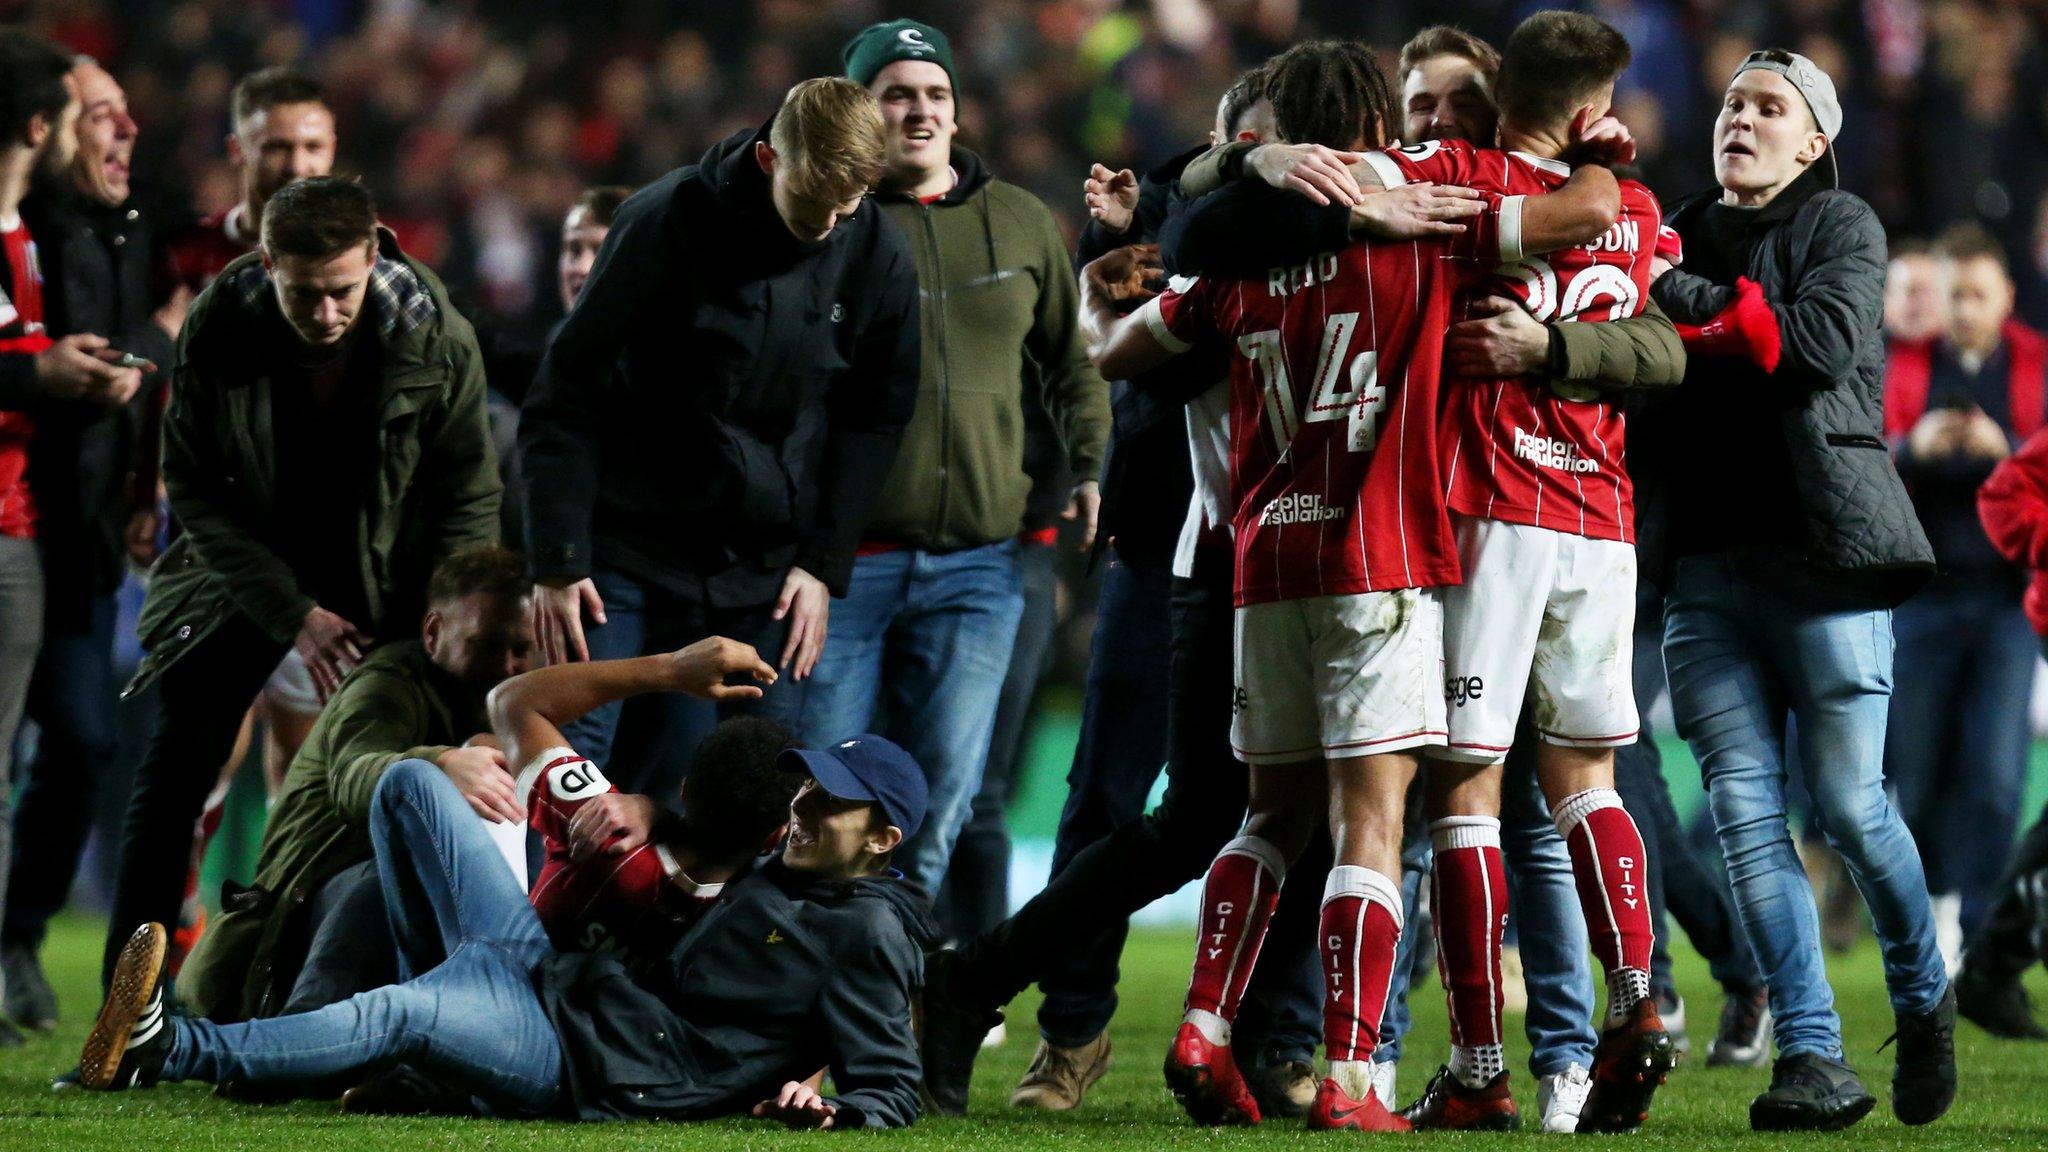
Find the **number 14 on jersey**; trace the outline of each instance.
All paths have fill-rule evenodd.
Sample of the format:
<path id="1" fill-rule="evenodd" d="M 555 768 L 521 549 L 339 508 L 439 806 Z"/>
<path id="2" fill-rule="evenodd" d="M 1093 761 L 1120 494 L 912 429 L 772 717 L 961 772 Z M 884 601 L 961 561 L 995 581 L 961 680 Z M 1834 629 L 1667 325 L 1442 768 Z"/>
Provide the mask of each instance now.
<path id="1" fill-rule="evenodd" d="M 1350 452 L 1370 451 L 1376 446 L 1379 428 L 1387 406 L 1387 390 L 1378 377 L 1376 351 L 1364 351 L 1345 360 L 1359 317 L 1358 312 L 1341 312 L 1327 316 L 1315 370 L 1313 392 L 1305 410 L 1299 405 L 1286 361 L 1281 332 L 1277 328 L 1249 333 L 1238 338 L 1238 350 L 1255 364 L 1259 372 L 1266 422 L 1282 460 L 1286 459 L 1301 424 L 1345 419 L 1348 423 L 1346 442 Z"/>

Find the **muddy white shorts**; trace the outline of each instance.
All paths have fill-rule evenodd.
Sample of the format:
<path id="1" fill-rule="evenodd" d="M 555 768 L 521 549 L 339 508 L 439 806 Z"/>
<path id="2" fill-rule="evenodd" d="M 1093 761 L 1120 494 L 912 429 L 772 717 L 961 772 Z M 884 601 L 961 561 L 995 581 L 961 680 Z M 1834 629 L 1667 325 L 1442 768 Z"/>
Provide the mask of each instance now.
<path id="1" fill-rule="evenodd" d="M 1631 681 L 1637 558 L 1632 544 L 1583 537 L 1532 526 L 1462 516 L 1454 518 L 1465 583 L 1445 590 L 1445 691 L 1450 736 L 1441 757 L 1468 763 L 1495 763 L 1504 759 L 1526 705 L 1541 740 L 1560 746 L 1597 748 L 1633 744 L 1640 726 Z"/>
<path id="2" fill-rule="evenodd" d="M 1278 601 L 1239 607 L 1235 613 L 1235 684 L 1232 741 L 1239 759 L 1254 765 L 1373 755 L 1442 744 L 1446 735 L 1442 677 L 1442 606 L 1438 589 L 1403 589 L 1372 593 Z"/>

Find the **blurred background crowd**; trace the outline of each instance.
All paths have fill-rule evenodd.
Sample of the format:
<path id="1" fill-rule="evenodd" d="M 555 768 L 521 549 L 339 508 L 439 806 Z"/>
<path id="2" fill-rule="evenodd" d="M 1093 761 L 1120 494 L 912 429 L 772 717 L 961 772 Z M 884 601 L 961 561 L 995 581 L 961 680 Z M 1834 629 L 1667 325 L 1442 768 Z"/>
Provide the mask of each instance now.
<path id="1" fill-rule="evenodd" d="M 1805 52 L 1837 79 L 1848 127 L 1840 153 L 1846 186 L 1871 201 L 1895 236 L 1931 236 L 1956 219 L 1979 218 L 2009 247 L 2026 316 L 2048 321 L 2048 5 L 2032 0 L 1472 0 L 891 0 L 0 0 L 0 18 L 23 20 L 106 62 L 125 87 L 140 131 L 135 162 L 137 192 L 169 212 L 218 212 L 236 198 L 222 147 L 233 80 L 265 64 L 297 63 L 330 86 L 341 126 L 341 168 L 367 178 L 407 248 L 441 270 L 481 319 L 543 327 L 557 314 L 552 250 L 562 214 L 584 185 L 645 183 L 737 128 L 762 123 L 795 80 L 838 70 L 837 51 L 852 32 L 876 20 L 911 15 L 948 29 L 960 54 L 963 144 L 982 153 L 996 173 L 1041 195 L 1071 230 L 1083 217 L 1078 183 L 1094 159 L 1144 169 L 1202 137 L 1218 95 L 1238 71 L 1307 36 L 1362 36 L 1392 54 L 1417 27 L 1452 20 L 1497 43 L 1529 10 L 1581 7 L 1625 32 L 1636 52 L 1616 109 L 1641 142 L 1646 181 L 1668 200 L 1710 182 L 1708 139 L 1719 93 L 1740 57 L 1761 43 Z"/>
<path id="2" fill-rule="evenodd" d="M 1581 7 L 1624 31 L 1636 51 L 1615 108 L 1637 137 L 1646 182 L 1669 201 L 1711 182 L 1709 137 L 1720 91 L 1740 58 L 1758 45 L 1779 44 L 1809 55 L 1836 78 L 1848 125 L 1839 149 L 1845 186 L 1874 204 L 1895 242 L 1935 238 L 1956 222 L 1978 222 L 2007 254 L 2021 317 L 2048 327 L 2048 4 L 2037 0 L 1456 0 L 445 0 L 0 0 L 0 20 L 19 22 L 104 63 L 124 87 L 138 133 L 132 170 L 136 201 L 166 235 L 182 220 L 226 209 L 240 194 L 225 153 L 230 89 L 239 77 L 268 64 L 295 64 L 327 84 L 340 127 L 340 171 L 365 179 L 406 249 L 440 271 L 497 356 L 492 385 L 515 403 L 561 306 L 554 279 L 564 212 L 586 186 L 641 183 L 694 158 L 712 141 L 765 120 L 797 79 L 840 72 L 838 49 L 852 32 L 876 20 L 911 15 L 947 29 L 959 54 L 962 143 L 984 155 L 995 173 L 1040 195 L 1072 238 L 1084 218 L 1080 184 L 1092 161 L 1142 170 L 1202 139 L 1219 94 L 1239 70 L 1309 36 L 1363 36 L 1389 56 L 1422 25 L 1450 20 L 1496 42 L 1537 7 Z M 1018 831 L 1049 836 L 1061 797 L 1091 619 L 1087 578 L 1077 555 L 1063 578 L 1061 631 L 1020 782 Z M 1689 759 L 1674 746 L 1680 806 L 1697 806 Z M 127 790 L 114 784 L 102 793 L 117 808 Z"/>

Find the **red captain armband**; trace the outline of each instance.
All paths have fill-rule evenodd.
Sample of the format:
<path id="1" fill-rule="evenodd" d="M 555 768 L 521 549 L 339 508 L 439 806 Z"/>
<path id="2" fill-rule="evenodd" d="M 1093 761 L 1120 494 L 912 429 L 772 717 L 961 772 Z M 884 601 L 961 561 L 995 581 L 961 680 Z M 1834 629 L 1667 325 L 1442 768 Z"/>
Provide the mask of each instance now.
<path id="1" fill-rule="evenodd" d="M 1745 277 L 1737 280 L 1735 300 L 1704 325 L 1677 324 L 1676 328 L 1687 351 L 1692 354 L 1742 356 L 1767 372 L 1775 371 L 1781 357 L 1781 335 L 1776 316 L 1757 283 Z"/>

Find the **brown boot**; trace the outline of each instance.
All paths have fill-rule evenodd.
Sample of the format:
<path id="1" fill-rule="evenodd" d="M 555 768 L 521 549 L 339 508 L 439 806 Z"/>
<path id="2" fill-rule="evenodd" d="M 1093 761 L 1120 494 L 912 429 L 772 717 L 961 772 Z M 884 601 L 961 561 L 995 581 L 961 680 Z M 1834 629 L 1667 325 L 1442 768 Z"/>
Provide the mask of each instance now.
<path id="1" fill-rule="evenodd" d="M 1058 1047 L 1042 1041 L 1027 1072 L 1010 1096 L 1009 1103 L 1012 1108 L 1057 1111 L 1072 1110 L 1081 1104 L 1087 1092 L 1110 1068 L 1112 1047 L 1105 1031 L 1086 1044 L 1069 1048 Z"/>

